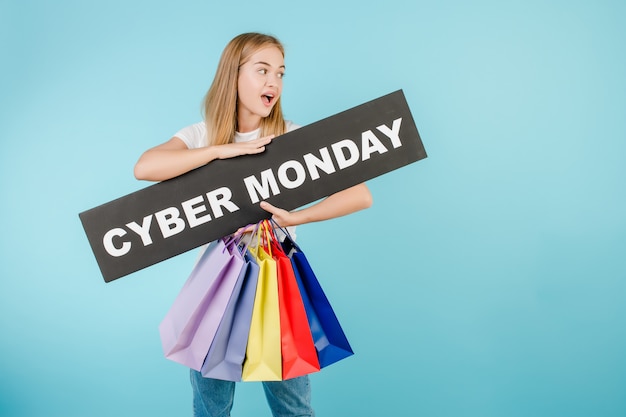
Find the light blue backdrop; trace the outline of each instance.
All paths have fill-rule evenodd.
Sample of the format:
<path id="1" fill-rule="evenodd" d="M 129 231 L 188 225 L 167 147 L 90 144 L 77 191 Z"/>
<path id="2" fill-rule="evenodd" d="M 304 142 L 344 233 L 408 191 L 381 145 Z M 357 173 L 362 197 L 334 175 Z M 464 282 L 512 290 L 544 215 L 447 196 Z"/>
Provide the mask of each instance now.
<path id="1" fill-rule="evenodd" d="M 1 159 L 0 416 L 190 416 L 190 391 L 185 368 L 163 358 L 157 328 L 189 271 L 195 253 L 188 253 L 109 284 L 103 282 L 78 218 L 78 213 L 149 185 L 133 179 L 132 166 L 142 151 L 169 138 L 179 128 L 199 120 L 199 104 L 212 79 L 220 51 L 233 36 L 244 31 L 267 31 L 280 37 L 287 47 L 284 109 L 289 118 L 304 125 L 400 88 L 404 89 L 430 158 L 369 182 L 376 204 L 364 213 L 299 228 L 299 239 L 311 258 L 355 348 L 356 355 L 313 376 L 314 403 L 319 416 L 626 416 L 626 260 L 626 54 L 625 3 L 618 1 L 335 1 L 296 2 L 220 1 L 5 1 L 0 2 L 0 105 Z M 269 416 L 259 384 L 239 384 L 235 416 Z"/>

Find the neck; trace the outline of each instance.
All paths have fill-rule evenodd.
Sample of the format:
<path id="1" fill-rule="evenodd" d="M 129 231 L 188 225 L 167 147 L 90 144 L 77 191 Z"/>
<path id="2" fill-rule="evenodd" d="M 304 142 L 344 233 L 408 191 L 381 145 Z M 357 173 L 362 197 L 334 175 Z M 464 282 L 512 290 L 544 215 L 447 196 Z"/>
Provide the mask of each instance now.
<path id="1" fill-rule="evenodd" d="M 244 133 L 249 132 L 255 130 L 259 128 L 261 123 L 261 117 L 252 115 L 248 115 L 247 117 L 239 112 L 237 119 L 237 129 L 240 133 Z"/>

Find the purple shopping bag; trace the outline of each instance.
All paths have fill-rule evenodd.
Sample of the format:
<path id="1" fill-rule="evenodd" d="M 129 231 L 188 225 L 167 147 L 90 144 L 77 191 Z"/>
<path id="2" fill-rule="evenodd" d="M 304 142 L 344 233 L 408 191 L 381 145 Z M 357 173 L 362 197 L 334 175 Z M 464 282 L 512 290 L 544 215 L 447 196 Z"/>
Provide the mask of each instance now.
<path id="1" fill-rule="evenodd" d="M 214 339 L 201 370 L 203 376 L 218 379 L 230 381 L 241 381 L 242 373 L 242 365 L 245 358 L 246 349 L 258 279 L 259 266 L 249 253 L 245 253 L 245 263 Z M 247 252 L 246 247 L 242 250 Z"/>
<path id="2" fill-rule="evenodd" d="M 160 335 L 165 356 L 169 359 L 196 370 L 200 371 L 214 337 L 224 313 L 244 263 L 243 257 L 233 239 L 228 240 L 220 239 L 211 243 L 201 256 L 164 319 L 159 326 Z"/>

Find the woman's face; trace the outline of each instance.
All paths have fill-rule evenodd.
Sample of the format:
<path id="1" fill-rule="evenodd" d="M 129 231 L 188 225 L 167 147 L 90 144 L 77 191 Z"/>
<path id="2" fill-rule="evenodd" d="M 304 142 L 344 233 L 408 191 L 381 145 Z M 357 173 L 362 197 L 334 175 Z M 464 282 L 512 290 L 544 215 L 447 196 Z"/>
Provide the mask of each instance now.
<path id="1" fill-rule="evenodd" d="M 238 81 L 238 98 L 237 107 L 239 132 L 246 132 L 259 128 L 261 119 L 268 116 L 281 95 L 282 89 L 282 79 L 285 69 L 284 58 L 280 50 L 274 46 L 268 46 L 257 51 L 251 55 L 249 60 L 240 67 Z"/>

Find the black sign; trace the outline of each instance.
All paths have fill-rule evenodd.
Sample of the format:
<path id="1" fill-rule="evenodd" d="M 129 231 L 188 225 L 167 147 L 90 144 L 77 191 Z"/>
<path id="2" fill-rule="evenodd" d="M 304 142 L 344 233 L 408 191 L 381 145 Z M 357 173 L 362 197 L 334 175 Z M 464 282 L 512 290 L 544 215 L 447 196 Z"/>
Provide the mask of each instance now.
<path id="1" fill-rule="evenodd" d="M 264 200 L 289 211 L 426 157 L 427 156 L 402 90 L 387 95 L 275 138 L 262 154 L 242 156 L 225 160 L 215 160 L 204 166 L 172 179 L 161 182 L 84 212 L 79 215 L 104 279 L 108 282 L 164 260 L 236 231 L 239 227 L 271 217 L 269 213 L 261 209 L 258 203 Z"/>

